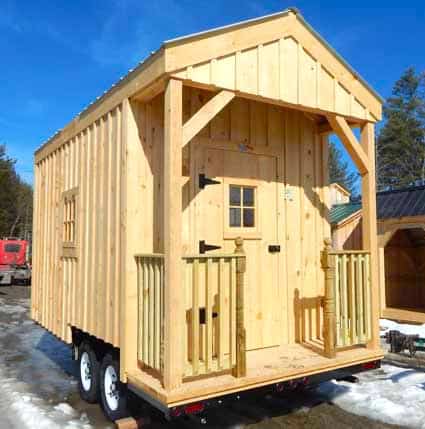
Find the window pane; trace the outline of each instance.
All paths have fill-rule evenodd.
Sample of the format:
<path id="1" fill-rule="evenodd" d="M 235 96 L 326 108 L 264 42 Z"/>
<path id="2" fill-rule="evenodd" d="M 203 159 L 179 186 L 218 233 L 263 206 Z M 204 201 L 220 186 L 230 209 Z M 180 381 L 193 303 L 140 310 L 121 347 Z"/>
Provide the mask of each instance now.
<path id="1" fill-rule="evenodd" d="M 239 208 L 230 208 L 230 226 L 233 227 L 240 227 L 241 225 L 241 209 Z"/>
<path id="2" fill-rule="evenodd" d="M 244 188 L 243 191 L 243 202 L 244 206 L 253 207 L 254 205 L 254 188 Z"/>
<path id="3" fill-rule="evenodd" d="M 234 205 L 239 206 L 241 205 L 241 187 L 235 186 L 230 186 L 230 205 Z"/>
<path id="4" fill-rule="evenodd" d="M 243 226 L 246 227 L 254 227 L 254 221 L 255 217 L 254 213 L 254 209 L 250 209 L 245 208 L 243 211 Z"/>
<path id="5" fill-rule="evenodd" d="M 8 243 L 10 244 L 5 244 L 4 250 L 8 253 L 18 253 L 20 251 L 21 247 L 19 244 L 12 244 Z"/>

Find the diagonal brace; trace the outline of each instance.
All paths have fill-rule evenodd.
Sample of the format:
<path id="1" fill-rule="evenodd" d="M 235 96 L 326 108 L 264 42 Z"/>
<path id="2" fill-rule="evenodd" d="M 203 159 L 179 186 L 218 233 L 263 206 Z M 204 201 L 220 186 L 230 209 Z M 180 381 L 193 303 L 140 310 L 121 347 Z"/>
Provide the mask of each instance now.
<path id="1" fill-rule="evenodd" d="M 365 152 L 359 143 L 351 128 L 343 117 L 336 115 L 328 115 L 327 119 L 332 128 L 335 133 L 340 139 L 359 171 L 360 175 L 366 175 L 370 170 L 370 164 L 369 159 Z"/>
<path id="2" fill-rule="evenodd" d="M 183 132 L 182 145 L 183 147 L 217 115 L 235 96 L 233 92 L 225 90 L 222 90 L 205 104 L 184 124 L 182 134 Z"/>

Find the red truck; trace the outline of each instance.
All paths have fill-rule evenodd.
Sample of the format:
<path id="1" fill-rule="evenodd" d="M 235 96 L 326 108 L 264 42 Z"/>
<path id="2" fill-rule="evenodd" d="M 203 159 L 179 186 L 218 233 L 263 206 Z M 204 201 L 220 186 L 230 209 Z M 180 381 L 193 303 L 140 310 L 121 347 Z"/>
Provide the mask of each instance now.
<path id="1" fill-rule="evenodd" d="M 0 285 L 10 285 L 14 283 L 30 284 L 31 280 L 31 269 L 28 263 L 28 241 L 19 239 L 14 237 L 0 239 Z"/>

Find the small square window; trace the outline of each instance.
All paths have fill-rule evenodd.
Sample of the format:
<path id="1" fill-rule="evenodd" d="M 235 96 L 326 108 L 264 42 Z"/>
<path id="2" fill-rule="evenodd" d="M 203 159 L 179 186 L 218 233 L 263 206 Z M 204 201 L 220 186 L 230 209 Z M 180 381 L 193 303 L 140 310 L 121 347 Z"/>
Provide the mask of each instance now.
<path id="1" fill-rule="evenodd" d="M 77 216 L 77 197 L 78 193 L 77 189 L 73 189 L 63 193 L 63 243 L 64 247 L 74 247 L 76 244 L 77 234 L 76 230 Z"/>
<path id="2" fill-rule="evenodd" d="M 235 185 L 229 185 L 229 227 L 245 227 L 250 228 L 255 227 L 255 188 Z"/>

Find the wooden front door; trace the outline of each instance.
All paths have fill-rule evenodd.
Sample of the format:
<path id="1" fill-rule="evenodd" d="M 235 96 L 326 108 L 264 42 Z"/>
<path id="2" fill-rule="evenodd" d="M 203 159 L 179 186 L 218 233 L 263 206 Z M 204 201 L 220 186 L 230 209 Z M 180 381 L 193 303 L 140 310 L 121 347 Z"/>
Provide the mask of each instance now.
<path id="1" fill-rule="evenodd" d="M 200 181 L 197 199 L 196 240 L 205 244 L 207 253 L 233 253 L 235 247 L 234 239 L 240 235 L 244 240 L 244 247 L 247 259 L 247 270 L 245 276 L 245 323 L 247 335 L 247 346 L 249 350 L 279 345 L 281 336 L 282 307 L 280 303 L 280 294 L 281 280 L 279 274 L 283 249 L 279 249 L 278 233 L 277 182 L 277 157 L 219 149 L 213 149 L 204 147 L 199 154 L 197 169 Z M 221 248 L 208 251 L 208 246 L 216 246 Z"/>

